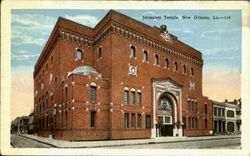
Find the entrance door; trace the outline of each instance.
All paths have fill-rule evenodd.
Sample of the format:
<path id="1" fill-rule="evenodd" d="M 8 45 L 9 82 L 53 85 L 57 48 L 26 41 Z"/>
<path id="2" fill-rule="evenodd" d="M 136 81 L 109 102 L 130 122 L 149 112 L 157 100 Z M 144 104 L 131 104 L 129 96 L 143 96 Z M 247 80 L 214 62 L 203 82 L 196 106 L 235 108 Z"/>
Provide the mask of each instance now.
<path id="1" fill-rule="evenodd" d="M 173 136 L 173 126 L 171 125 L 164 125 L 161 129 L 161 136 Z"/>

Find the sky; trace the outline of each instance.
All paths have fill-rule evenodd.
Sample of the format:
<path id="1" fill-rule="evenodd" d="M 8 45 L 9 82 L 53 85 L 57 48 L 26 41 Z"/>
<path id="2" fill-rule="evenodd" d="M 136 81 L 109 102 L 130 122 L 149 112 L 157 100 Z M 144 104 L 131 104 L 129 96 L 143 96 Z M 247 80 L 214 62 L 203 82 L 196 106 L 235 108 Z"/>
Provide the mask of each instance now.
<path id="1" fill-rule="evenodd" d="M 204 61 L 203 70 L 203 95 L 209 97 L 210 99 L 220 101 L 237 99 L 241 97 L 241 53 L 241 47 L 242 43 L 241 38 L 242 27 L 241 10 L 115 10 L 148 25 L 158 27 L 163 24 L 167 25 L 168 31 L 172 34 L 178 37 L 179 40 L 187 44 L 197 50 L 201 52 Z M 11 12 L 11 74 L 12 78 L 11 103 L 11 121 L 18 116 L 27 115 L 33 110 L 33 100 L 34 96 L 33 85 L 33 76 L 34 66 L 40 55 L 59 16 L 69 19 L 92 28 L 107 14 L 109 10 L 59 10 L 44 10 L 13 9 Z M 143 19 L 142 16 L 160 16 L 162 19 Z M 176 16 L 180 19 L 165 19 L 164 16 Z M 195 16 L 209 17 L 209 19 L 194 19 Z M 182 19 L 182 16 L 190 16 L 192 19 Z M 225 19 L 213 19 L 213 17 L 225 17 Z"/>

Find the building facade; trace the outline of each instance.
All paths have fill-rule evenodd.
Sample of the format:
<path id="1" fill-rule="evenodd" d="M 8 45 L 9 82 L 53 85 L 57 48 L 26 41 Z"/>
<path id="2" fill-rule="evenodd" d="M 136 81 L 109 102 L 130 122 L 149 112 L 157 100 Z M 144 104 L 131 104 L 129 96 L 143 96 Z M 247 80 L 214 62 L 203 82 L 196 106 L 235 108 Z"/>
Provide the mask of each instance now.
<path id="1" fill-rule="evenodd" d="M 223 102 L 212 101 L 213 105 L 213 128 L 214 134 L 221 134 L 236 133 L 240 133 L 241 131 L 241 101 L 240 99 L 238 100 L 235 99 L 234 101 L 230 101 L 226 100 Z"/>
<path id="2" fill-rule="evenodd" d="M 11 133 L 20 133 L 27 134 L 29 131 L 29 120 L 30 120 L 28 116 L 21 116 L 23 117 L 18 117 L 14 120 L 12 121 L 11 126 Z"/>
<path id="3" fill-rule="evenodd" d="M 160 136 L 191 136 L 212 135 L 212 102 L 202 95 L 202 72 L 203 62 L 201 53 L 180 41 L 174 36 L 167 32 L 166 26 L 156 27 L 151 27 L 112 10 L 93 28 L 93 29 L 60 17 L 57 22 L 34 68 L 34 115 L 35 131 L 38 135 L 46 137 L 51 134 L 55 139 L 72 140 L 94 140 L 140 138 L 152 138 Z"/>

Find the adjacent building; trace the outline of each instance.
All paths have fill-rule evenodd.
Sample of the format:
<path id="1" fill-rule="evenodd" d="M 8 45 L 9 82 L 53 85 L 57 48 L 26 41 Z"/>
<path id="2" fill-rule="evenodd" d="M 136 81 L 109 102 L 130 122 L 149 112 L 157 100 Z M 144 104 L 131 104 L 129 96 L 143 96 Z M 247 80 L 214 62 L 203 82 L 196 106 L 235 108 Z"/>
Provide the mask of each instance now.
<path id="1" fill-rule="evenodd" d="M 60 17 L 57 22 L 34 68 L 34 114 L 35 132 L 40 136 L 47 137 L 51 135 L 56 139 L 71 140 L 94 140 L 140 138 L 152 138 L 160 136 L 199 136 L 212 134 L 212 102 L 202 95 L 202 69 L 203 65 L 202 54 L 198 51 L 182 42 L 175 36 L 169 34 L 164 24 L 160 28 L 149 26 L 115 11 L 111 10 L 93 29 Z"/>
<path id="2" fill-rule="evenodd" d="M 23 117 L 18 117 L 14 120 L 12 121 L 11 126 L 11 133 L 23 133 L 27 134 L 29 130 L 29 117 L 27 116 L 21 116 Z"/>
<path id="3" fill-rule="evenodd" d="M 213 128 L 214 134 L 221 134 L 236 133 L 240 133 L 241 131 L 241 99 L 232 101 L 228 101 L 227 99 L 223 102 L 212 101 L 213 105 Z"/>

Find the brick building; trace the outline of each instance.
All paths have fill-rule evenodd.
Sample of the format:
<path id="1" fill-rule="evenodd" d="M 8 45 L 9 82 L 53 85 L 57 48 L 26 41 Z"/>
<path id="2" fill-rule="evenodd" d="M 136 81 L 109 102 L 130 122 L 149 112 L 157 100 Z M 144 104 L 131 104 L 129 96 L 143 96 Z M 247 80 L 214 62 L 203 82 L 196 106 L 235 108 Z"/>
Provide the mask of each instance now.
<path id="1" fill-rule="evenodd" d="M 38 135 L 46 137 L 52 134 L 56 139 L 71 140 L 93 140 L 139 138 L 147 138 L 161 136 L 190 136 L 211 135 L 212 125 L 212 103 L 202 95 L 202 72 L 203 62 L 201 53 L 180 41 L 174 36 L 167 32 L 166 26 L 156 27 L 151 27 L 112 10 L 93 28 L 93 29 L 60 17 L 55 26 L 34 68 L 34 113 L 35 131 Z"/>

